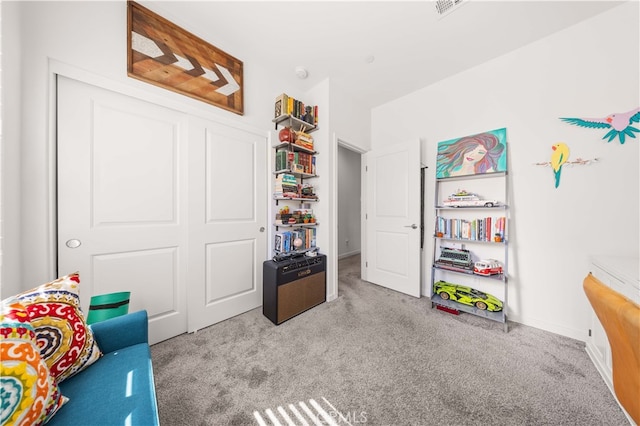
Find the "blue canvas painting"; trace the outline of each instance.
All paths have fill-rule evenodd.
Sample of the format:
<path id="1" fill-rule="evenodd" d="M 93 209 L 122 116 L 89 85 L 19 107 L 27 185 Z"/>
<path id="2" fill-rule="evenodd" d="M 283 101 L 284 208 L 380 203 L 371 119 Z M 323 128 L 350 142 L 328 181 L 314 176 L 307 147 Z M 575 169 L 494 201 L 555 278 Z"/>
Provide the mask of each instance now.
<path id="1" fill-rule="evenodd" d="M 487 173 L 502 172 L 507 171 L 506 128 L 502 128 L 477 134 L 444 141 L 438 143 L 436 178 L 443 178 Z"/>

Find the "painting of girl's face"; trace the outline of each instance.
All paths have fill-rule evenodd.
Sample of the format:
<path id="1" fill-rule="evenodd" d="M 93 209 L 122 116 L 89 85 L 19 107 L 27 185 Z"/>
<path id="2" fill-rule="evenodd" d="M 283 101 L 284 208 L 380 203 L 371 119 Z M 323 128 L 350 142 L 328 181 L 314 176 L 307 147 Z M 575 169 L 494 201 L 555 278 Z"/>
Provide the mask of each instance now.
<path id="1" fill-rule="evenodd" d="M 506 171 L 506 128 L 500 129 L 441 142 L 438 145 L 436 178 L 440 178 Z"/>
<path id="2" fill-rule="evenodd" d="M 483 159 L 487 152 L 487 150 L 480 143 L 471 150 L 464 154 L 464 162 L 474 164 Z"/>

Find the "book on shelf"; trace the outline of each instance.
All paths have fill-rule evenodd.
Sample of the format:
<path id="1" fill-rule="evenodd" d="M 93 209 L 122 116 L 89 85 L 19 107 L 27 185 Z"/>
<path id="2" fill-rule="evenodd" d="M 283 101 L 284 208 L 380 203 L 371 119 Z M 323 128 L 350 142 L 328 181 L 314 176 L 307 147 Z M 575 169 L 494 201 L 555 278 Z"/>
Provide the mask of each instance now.
<path id="1" fill-rule="evenodd" d="M 315 248 L 316 246 L 316 228 L 308 228 L 307 230 L 309 233 L 309 248 Z"/>
<path id="2" fill-rule="evenodd" d="M 291 250 L 291 240 L 290 242 L 291 233 L 288 231 L 286 231 L 282 233 L 283 238 L 282 251 L 285 252 L 290 252 Z"/>
<path id="3" fill-rule="evenodd" d="M 278 233 L 279 234 L 275 234 L 274 249 L 277 252 L 282 252 L 282 242 L 283 238 L 282 234 Z"/>
<path id="4" fill-rule="evenodd" d="M 296 118 L 300 118 L 302 114 L 301 115 L 301 111 L 304 109 L 304 105 L 301 101 L 297 100 L 294 99 L 294 115 Z"/>
<path id="5" fill-rule="evenodd" d="M 274 118 L 276 119 L 282 116 L 289 115 L 289 100 L 288 96 L 284 93 L 276 97 L 274 108 Z"/>
<path id="6" fill-rule="evenodd" d="M 297 131 L 296 134 L 297 139 L 298 139 L 305 142 L 309 142 L 313 143 L 313 137 L 309 134 L 302 131 Z"/>
<path id="7" fill-rule="evenodd" d="M 275 170 L 277 171 L 284 170 L 288 168 L 287 161 L 287 152 L 285 151 L 277 151 L 275 155 Z"/>
<path id="8" fill-rule="evenodd" d="M 281 189 L 286 186 L 290 186 L 297 187 L 298 183 L 296 178 L 294 175 L 287 173 L 282 173 L 277 176 L 276 175 L 275 184 L 275 189 Z"/>
<path id="9" fill-rule="evenodd" d="M 310 142 L 304 141 L 300 139 L 296 139 L 295 144 L 301 147 L 312 151 L 314 149 L 314 145 L 313 141 Z"/>
<path id="10" fill-rule="evenodd" d="M 474 219 L 465 219 L 447 218 L 440 216 L 436 216 L 435 231 L 436 235 L 444 238 L 477 241 L 493 241 L 493 237 L 494 233 L 499 233 L 504 239 L 506 228 L 506 217 L 489 217 Z"/>
<path id="11" fill-rule="evenodd" d="M 302 166 L 302 171 L 303 173 L 312 174 L 312 159 L 313 155 L 306 153 L 300 152 L 295 153 L 297 154 L 294 159 L 294 163 Z"/>

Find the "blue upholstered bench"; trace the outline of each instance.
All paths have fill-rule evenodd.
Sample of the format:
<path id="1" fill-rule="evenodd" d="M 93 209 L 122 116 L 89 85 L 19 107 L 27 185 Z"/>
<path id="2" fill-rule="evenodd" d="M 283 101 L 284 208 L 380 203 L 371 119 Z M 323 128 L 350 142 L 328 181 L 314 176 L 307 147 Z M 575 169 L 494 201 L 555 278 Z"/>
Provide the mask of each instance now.
<path id="1" fill-rule="evenodd" d="M 47 424 L 52 425 L 159 425 L 151 356 L 148 340 L 148 321 L 147 312 L 143 310 L 90 325 L 103 355 L 98 361 L 74 376 L 60 383 L 61 393 L 70 399 Z"/>

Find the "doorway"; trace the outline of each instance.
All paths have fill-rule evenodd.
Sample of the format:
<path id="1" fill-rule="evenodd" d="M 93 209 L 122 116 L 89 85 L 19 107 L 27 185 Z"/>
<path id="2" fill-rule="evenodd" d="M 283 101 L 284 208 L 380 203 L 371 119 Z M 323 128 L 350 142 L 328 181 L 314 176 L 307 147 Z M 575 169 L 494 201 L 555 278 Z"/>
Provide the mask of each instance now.
<path id="1" fill-rule="evenodd" d="M 362 157 L 363 151 L 342 140 L 337 139 L 337 197 L 337 228 L 336 237 L 337 241 L 335 245 L 337 253 L 336 260 L 336 295 L 339 295 L 339 290 L 338 272 L 341 267 L 352 268 L 352 263 L 356 261 L 359 265 L 358 269 L 362 270 L 362 263 L 361 252 L 362 246 L 365 242 L 362 215 Z"/>
<path id="2" fill-rule="evenodd" d="M 335 210 L 336 224 L 334 242 L 336 261 L 357 254 L 365 254 L 360 256 L 361 279 L 417 297 L 421 295 L 421 254 L 420 243 L 421 237 L 420 186 L 420 141 L 414 140 L 398 143 L 364 153 L 336 137 L 336 158 Z M 353 240 L 348 234 L 354 230 L 346 225 L 346 218 L 354 212 L 348 211 L 350 200 L 358 199 L 359 211 L 356 216 L 360 226 L 360 247 L 356 250 L 348 247 Z M 348 184 L 356 180 L 351 169 L 358 169 L 361 180 L 359 189 L 349 189 Z M 339 290 L 336 270 L 336 297 Z M 348 161 L 353 153 L 354 159 Z"/>
<path id="3" fill-rule="evenodd" d="M 361 153 L 357 151 L 353 150 L 339 142 L 338 149 L 338 253 L 338 260 L 348 257 L 360 254 L 361 248 Z"/>

